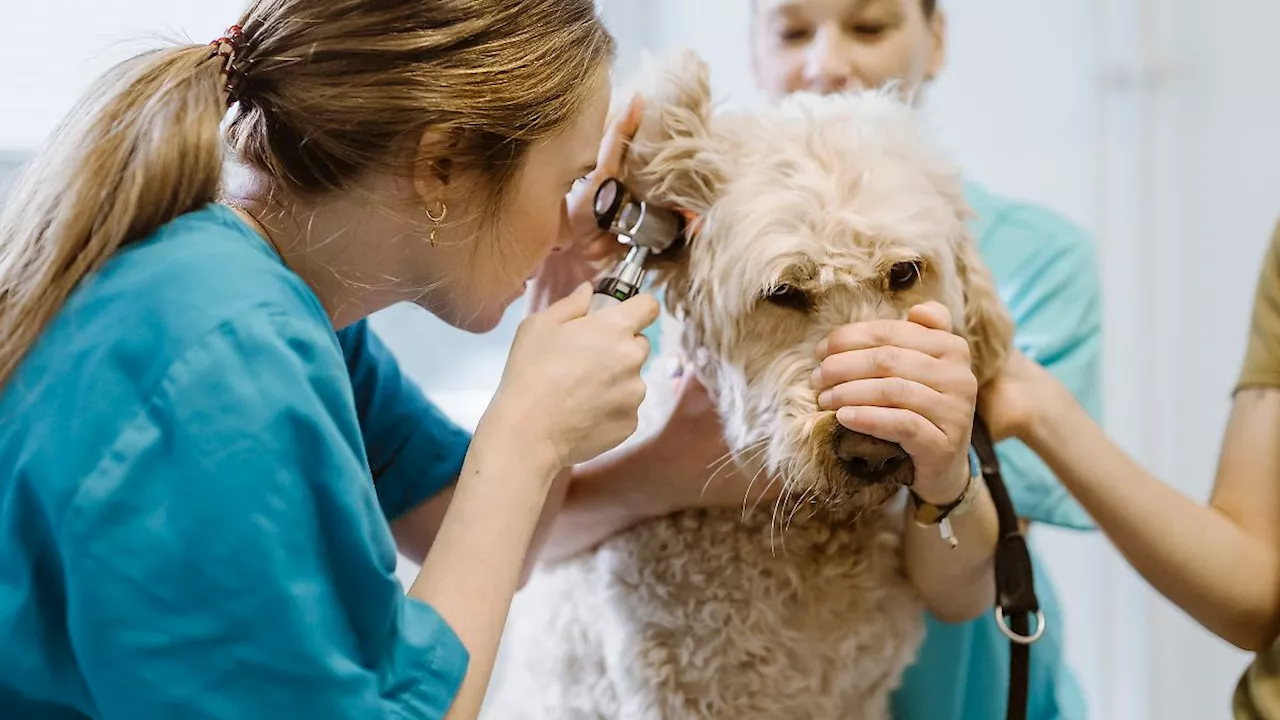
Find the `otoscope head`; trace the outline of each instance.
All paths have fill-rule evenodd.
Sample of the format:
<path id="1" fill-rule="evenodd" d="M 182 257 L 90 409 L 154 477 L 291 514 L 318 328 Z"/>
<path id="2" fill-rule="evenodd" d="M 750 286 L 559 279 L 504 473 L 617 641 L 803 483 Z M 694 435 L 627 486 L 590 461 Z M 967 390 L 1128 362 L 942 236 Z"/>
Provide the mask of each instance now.
<path id="1" fill-rule="evenodd" d="M 663 208 L 656 207 L 631 195 L 618 178 L 608 178 L 597 191 L 594 200 L 594 210 L 599 228 L 618 236 L 628 239 L 632 245 L 642 247 L 654 254 L 660 254 L 684 242 L 686 220 L 679 213 Z"/>

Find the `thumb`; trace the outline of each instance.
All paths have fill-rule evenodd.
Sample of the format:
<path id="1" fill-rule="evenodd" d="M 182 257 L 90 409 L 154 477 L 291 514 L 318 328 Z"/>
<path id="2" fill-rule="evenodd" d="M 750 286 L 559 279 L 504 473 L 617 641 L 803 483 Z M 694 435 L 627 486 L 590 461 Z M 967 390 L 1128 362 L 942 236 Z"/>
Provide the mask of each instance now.
<path id="1" fill-rule="evenodd" d="M 952 328 L 952 321 L 951 314 L 947 307 L 936 301 L 929 301 L 912 307 L 909 311 L 907 319 L 910 321 L 928 328 L 950 332 Z"/>
<path id="2" fill-rule="evenodd" d="M 563 324 L 585 316 L 589 310 L 593 289 L 591 283 L 581 283 L 574 292 L 547 307 L 541 314 L 555 324 Z"/>
<path id="3" fill-rule="evenodd" d="M 634 334 L 638 334 L 653 323 L 660 316 L 660 307 L 655 297 L 648 293 L 641 293 L 623 302 L 600 313 L 603 316 L 607 315 L 610 320 L 629 330 Z"/>

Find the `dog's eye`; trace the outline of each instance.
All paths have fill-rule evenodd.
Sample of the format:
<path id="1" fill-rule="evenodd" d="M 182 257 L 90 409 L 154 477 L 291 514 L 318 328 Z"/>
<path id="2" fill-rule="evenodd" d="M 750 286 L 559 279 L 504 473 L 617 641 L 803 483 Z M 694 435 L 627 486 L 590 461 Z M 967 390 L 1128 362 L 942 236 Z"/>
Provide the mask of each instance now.
<path id="1" fill-rule="evenodd" d="M 914 286 L 919 279 L 920 275 L 918 262 L 898 262 L 891 268 L 888 279 L 889 289 L 894 292 L 904 291 Z"/>
<path id="2" fill-rule="evenodd" d="M 771 304 L 790 309 L 806 311 L 812 308 L 811 300 L 804 291 L 792 285 L 786 284 L 780 284 L 767 292 L 766 298 Z"/>

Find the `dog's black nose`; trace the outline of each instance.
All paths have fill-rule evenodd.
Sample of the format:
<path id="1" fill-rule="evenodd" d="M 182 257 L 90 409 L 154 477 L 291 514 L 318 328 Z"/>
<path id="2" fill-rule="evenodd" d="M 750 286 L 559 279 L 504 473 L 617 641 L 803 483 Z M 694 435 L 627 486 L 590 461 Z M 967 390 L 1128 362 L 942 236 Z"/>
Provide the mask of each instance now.
<path id="1" fill-rule="evenodd" d="M 869 485 L 885 482 L 896 482 L 909 485 L 913 472 L 910 457 L 899 445 L 840 427 L 833 438 L 835 456 L 856 483 Z"/>

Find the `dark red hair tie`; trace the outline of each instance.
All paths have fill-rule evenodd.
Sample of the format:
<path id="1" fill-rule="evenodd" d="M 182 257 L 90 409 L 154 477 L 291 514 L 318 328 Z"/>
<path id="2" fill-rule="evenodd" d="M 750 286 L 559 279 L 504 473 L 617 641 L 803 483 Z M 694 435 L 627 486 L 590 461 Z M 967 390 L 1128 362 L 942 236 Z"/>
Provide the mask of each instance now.
<path id="1" fill-rule="evenodd" d="M 228 106 L 236 103 L 236 90 L 240 79 L 238 71 L 237 57 L 244 49 L 246 42 L 243 30 L 240 25 L 232 25 L 223 36 L 209 43 L 213 50 L 213 56 L 221 56 L 223 63 L 223 73 L 226 78 L 225 88 L 228 94 Z"/>

